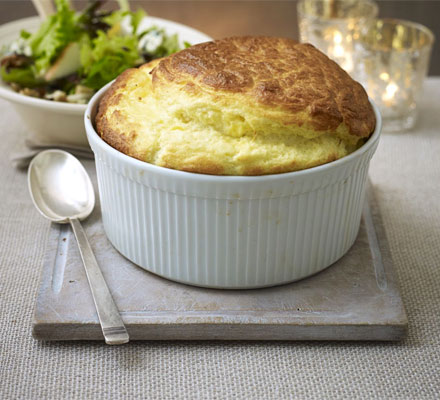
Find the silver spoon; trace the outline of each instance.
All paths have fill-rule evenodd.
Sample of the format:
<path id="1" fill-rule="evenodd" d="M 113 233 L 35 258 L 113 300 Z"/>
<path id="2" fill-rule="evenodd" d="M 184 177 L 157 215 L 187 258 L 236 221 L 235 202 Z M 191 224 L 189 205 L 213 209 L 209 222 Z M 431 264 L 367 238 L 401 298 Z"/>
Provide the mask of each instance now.
<path id="1" fill-rule="evenodd" d="M 129 342 L 129 336 L 116 306 L 82 227 L 79 221 L 88 217 L 94 208 L 95 200 L 94 190 L 87 172 L 79 161 L 73 155 L 61 150 L 46 150 L 35 156 L 30 164 L 28 172 L 28 184 L 33 203 L 41 214 L 50 220 L 57 223 L 70 223 L 76 238 L 91 290 L 105 340 L 107 344 L 122 344 Z"/>

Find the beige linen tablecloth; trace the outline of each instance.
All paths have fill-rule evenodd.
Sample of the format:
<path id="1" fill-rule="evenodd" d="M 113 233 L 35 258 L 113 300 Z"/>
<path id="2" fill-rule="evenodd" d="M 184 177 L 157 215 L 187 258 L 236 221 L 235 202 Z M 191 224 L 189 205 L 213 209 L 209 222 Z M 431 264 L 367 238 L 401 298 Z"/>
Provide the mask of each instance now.
<path id="1" fill-rule="evenodd" d="M 25 173 L 10 166 L 9 156 L 21 144 L 24 128 L 8 103 L 0 101 L 0 358 L 0 399 L 119 399 L 154 398 L 161 399 L 200 398 L 275 399 L 284 398 L 317 399 L 361 398 L 370 399 L 439 399 L 440 384 L 440 78 L 429 78 L 425 85 L 419 122 L 413 133 L 383 134 L 378 151 L 372 161 L 371 175 L 380 204 L 402 295 L 409 317 L 409 336 L 403 343 L 199 342 L 140 342 L 118 347 L 109 347 L 101 343 L 40 343 L 31 338 L 31 323 L 43 256 L 50 224 L 36 212 L 29 198 Z"/>

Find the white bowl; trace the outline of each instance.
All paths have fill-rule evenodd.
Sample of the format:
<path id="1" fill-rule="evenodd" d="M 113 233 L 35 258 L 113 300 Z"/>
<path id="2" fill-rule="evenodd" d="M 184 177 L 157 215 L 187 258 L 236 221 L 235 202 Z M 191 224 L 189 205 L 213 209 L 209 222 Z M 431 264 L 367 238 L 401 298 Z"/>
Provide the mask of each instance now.
<path id="1" fill-rule="evenodd" d="M 156 166 L 130 157 L 114 149 L 101 139 L 94 129 L 93 123 L 100 99 L 110 85 L 106 85 L 90 100 L 85 116 L 85 124 L 89 142 L 95 157 L 104 228 L 109 239 L 118 251 L 139 266 L 151 272 L 176 281 L 200 286 L 218 288 L 253 288 L 271 286 L 294 281 L 316 273 L 331 265 L 346 253 L 356 238 L 359 227 L 369 163 L 378 143 L 381 127 L 381 116 L 373 103 L 377 126 L 370 139 L 355 152 L 339 160 L 303 171 L 254 177 L 230 176 L 215 176 L 184 172 Z"/>
<path id="2" fill-rule="evenodd" d="M 88 147 L 87 139 L 84 128 L 83 117 L 87 105 L 64 103 L 35 98 L 17 93 L 0 79 L 0 97 L 12 102 L 27 128 L 29 138 L 41 144 Z M 155 17 L 145 17 L 140 27 L 142 30 L 154 24 L 165 29 L 168 34 L 177 33 L 181 42 L 186 41 L 192 44 L 208 41 L 212 38 L 196 30 L 181 24 Z M 39 28 L 41 21 L 39 17 L 30 17 L 5 24 L 0 27 L 0 48 L 11 43 L 18 38 L 22 29 L 33 32 Z"/>

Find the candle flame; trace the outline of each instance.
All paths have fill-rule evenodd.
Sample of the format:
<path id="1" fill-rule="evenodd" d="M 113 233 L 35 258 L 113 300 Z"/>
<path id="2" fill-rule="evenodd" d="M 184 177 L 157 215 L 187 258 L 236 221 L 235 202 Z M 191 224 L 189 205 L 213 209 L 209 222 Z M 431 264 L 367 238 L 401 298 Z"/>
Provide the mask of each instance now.
<path id="1" fill-rule="evenodd" d="M 334 37 L 333 39 L 334 43 L 339 44 L 343 43 L 342 42 L 342 35 L 339 31 L 335 31 L 334 33 Z"/>
<path id="2" fill-rule="evenodd" d="M 344 48 L 342 44 L 342 38 L 343 40 L 342 34 L 338 31 L 337 30 L 333 32 L 333 39 L 334 45 L 332 51 L 332 55 L 337 58 L 340 58 L 344 56 L 345 52 Z"/>
<path id="3" fill-rule="evenodd" d="M 385 92 L 382 97 L 382 100 L 385 102 L 389 102 L 394 98 L 397 91 L 398 91 L 398 87 L 395 83 L 391 82 L 386 87 Z"/>
<path id="4" fill-rule="evenodd" d="M 336 44 L 333 50 L 333 53 L 335 57 L 341 57 L 343 56 L 345 52 L 343 46 L 342 46 L 338 44 L 337 46 Z"/>
<path id="5" fill-rule="evenodd" d="M 338 62 L 340 66 L 348 72 L 351 72 L 353 68 L 352 55 L 350 51 L 350 46 L 347 44 L 351 42 L 351 38 L 349 35 L 345 37 L 342 32 L 332 29 L 326 32 L 326 40 L 329 41 L 329 46 L 327 49 L 327 54 L 337 62 Z"/>

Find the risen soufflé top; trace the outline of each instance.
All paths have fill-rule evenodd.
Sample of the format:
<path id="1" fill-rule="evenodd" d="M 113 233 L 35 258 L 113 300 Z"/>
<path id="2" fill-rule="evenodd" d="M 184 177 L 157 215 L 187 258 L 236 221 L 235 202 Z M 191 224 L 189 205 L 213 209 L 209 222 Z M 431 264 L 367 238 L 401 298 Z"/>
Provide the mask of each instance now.
<path id="1" fill-rule="evenodd" d="M 130 69 L 121 74 L 102 98 L 96 120 L 97 131 L 104 140 L 119 151 L 143 161 L 163 167 L 192 172 L 219 175 L 263 175 L 301 170 L 334 161 L 354 151 L 365 142 L 375 128 L 375 116 L 365 90 L 334 62 L 310 44 L 301 44 L 291 39 L 268 37 L 234 37 L 196 45 L 162 59 L 155 60 L 136 69 Z"/>

